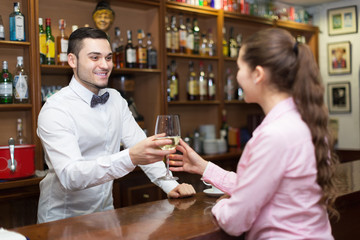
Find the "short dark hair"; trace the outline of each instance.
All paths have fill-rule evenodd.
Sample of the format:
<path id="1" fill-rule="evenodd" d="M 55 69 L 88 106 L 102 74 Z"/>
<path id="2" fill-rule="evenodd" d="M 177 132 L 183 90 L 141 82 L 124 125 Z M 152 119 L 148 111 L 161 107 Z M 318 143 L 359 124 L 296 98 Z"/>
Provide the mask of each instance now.
<path id="1" fill-rule="evenodd" d="M 97 29 L 89 27 L 81 27 L 83 28 L 79 28 L 73 32 L 72 33 L 69 38 L 68 49 L 67 53 L 73 53 L 77 58 L 82 46 L 82 40 L 87 38 L 98 39 L 104 39 L 108 40 L 108 36 L 107 35 L 104 31 Z"/>

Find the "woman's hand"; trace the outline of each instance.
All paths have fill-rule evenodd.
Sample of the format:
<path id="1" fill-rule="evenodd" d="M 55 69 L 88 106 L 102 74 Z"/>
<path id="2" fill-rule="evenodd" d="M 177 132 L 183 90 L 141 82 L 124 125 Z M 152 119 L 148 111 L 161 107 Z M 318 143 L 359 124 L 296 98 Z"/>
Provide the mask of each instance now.
<path id="1" fill-rule="evenodd" d="M 206 168 L 208 162 L 205 160 L 200 156 L 190 147 L 181 139 L 180 140 L 180 145 L 179 145 L 175 148 L 182 153 L 182 155 L 178 154 L 172 154 L 168 156 L 170 161 L 169 164 L 171 165 L 170 170 L 176 172 L 183 171 L 196 174 L 203 175 L 204 172 Z"/>

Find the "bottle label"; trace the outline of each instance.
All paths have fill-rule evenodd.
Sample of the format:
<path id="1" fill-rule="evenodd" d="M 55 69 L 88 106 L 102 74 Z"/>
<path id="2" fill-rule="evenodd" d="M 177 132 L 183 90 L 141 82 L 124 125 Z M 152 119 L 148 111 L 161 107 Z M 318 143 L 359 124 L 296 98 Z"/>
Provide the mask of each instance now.
<path id="1" fill-rule="evenodd" d="M 172 34 L 171 49 L 173 50 L 177 50 L 175 51 L 179 50 L 179 36 L 178 32 L 173 32 Z"/>
<path id="2" fill-rule="evenodd" d="M 238 54 L 238 48 L 234 47 L 230 47 L 230 57 L 232 58 L 236 58 Z"/>
<path id="3" fill-rule="evenodd" d="M 147 62 L 147 52 L 146 48 L 141 48 L 139 49 L 138 50 L 138 57 L 139 63 L 144 64 L 148 63 Z"/>
<path id="4" fill-rule="evenodd" d="M 16 40 L 19 40 L 24 41 L 25 39 L 24 21 L 24 17 L 22 16 L 19 15 L 15 16 L 15 34 Z"/>
<path id="5" fill-rule="evenodd" d="M 170 84 L 170 97 L 173 98 L 178 95 L 178 87 L 176 79 L 174 82 L 173 80 Z"/>
<path id="6" fill-rule="evenodd" d="M 126 52 L 126 59 L 127 63 L 136 63 L 136 50 L 134 49 L 127 49 Z"/>
<path id="7" fill-rule="evenodd" d="M 9 82 L 2 82 L 4 83 L 0 83 L 0 96 L 3 97 L 11 97 L 13 94 L 13 87 L 11 83 Z"/>
<path id="8" fill-rule="evenodd" d="M 46 34 L 39 34 L 39 42 L 40 54 L 43 54 L 45 57 L 47 52 L 46 39 Z"/>
<path id="9" fill-rule="evenodd" d="M 68 62 L 68 58 L 67 53 L 60 53 L 59 56 L 59 61 L 62 62 Z"/>
<path id="10" fill-rule="evenodd" d="M 157 52 L 154 50 L 149 50 L 148 53 L 148 66 L 151 67 L 156 67 L 157 65 Z"/>
<path id="11" fill-rule="evenodd" d="M 199 84 L 199 95 L 202 96 L 207 96 L 207 82 L 205 81 L 200 81 Z"/>
<path id="12" fill-rule="evenodd" d="M 167 32 L 166 35 L 166 47 L 167 49 L 171 49 L 171 41 L 172 37 L 170 32 Z"/>
<path id="13" fill-rule="evenodd" d="M 196 80 L 192 80 L 188 82 L 188 91 L 189 95 L 195 96 L 199 95 L 199 86 L 197 81 Z"/>
<path id="14" fill-rule="evenodd" d="M 14 94 L 15 99 L 27 99 L 28 97 L 28 86 L 27 82 L 28 76 L 26 75 L 15 75 L 14 80 L 14 85 L 15 89 Z"/>
<path id="15" fill-rule="evenodd" d="M 51 40 L 47 40 L 46 43 L 47 48 L 47 52 L 46 57 L 49 58 L 55 58 L 55 45 L 54 41 Z"/>
<path id="16" fill-rule="evenodd" d="M 60 49 L 61 47 L 60 52 L 62 53 L 66 53 L 67 55 L 68 45 L 68 40 L 66 39 L 61 39 L 60 42 Z"/>
<path id="17" fill-rule="evenodd" d="M 187 39 L 187 48 L 193 50 L 194 48 L 194 35 L 192 34 L 188 34 Z"/>
<path id="18" fill-rule="evenodd" d="M 180 47 L 186 47 L 187 45 L 187 35 L 186 37 L 187 32 L 185 31 L 179 31 Z"/>
<path id="19" fill-rule="evenodd" d="M 212 97 L 216 95 L 216 89 L 215 85 L 211 85 L 210 87 L 209 85 L 208 92 L 209 97 Z"/>

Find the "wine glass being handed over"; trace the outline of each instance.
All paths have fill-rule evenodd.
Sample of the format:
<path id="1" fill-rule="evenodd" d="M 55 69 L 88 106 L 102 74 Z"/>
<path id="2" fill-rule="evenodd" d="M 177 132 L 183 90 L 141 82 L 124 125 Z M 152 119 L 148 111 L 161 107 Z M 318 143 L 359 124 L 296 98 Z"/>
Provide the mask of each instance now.
<path id="1" fill-rule="evenodd" d="M 160 139 L 170 139 L 172 140 L 172 144 L 159 147 L 163 150 L 170 150 L 175 149 L 178 144 L 179 144 L 180 138 L 180 123 L 178 115 L 158 115 L 157 118 L 155 129 L 155 134 L 158 134 L 165 133 L 165 137 L 157 138 Z M 165 180 L 177 180 L 178 178 L 179 177 L 174 177 L 170 174 L 169 167 L 169 160 L 167 156 L 165 156 L 166 160 L 166 164 L 167 168 L 166 175 L 160 178 L 160 179 Z"/>

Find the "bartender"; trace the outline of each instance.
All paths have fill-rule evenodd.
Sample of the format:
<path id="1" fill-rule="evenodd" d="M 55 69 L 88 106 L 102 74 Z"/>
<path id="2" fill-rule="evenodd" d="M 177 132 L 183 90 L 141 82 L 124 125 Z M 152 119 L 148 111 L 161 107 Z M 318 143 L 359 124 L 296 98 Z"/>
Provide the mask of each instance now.
<path id="1" fill-rule="evenodd" d="M 161 150 L 160 146 L 171 144 L 171 140 L 155 140 L 162 135 L 157 135 L 146 138 L 144 131 L 139 127 L 128 108 L 127 102 L 116 89 L 107 88 L 109 76 L 113 67 L 111 48 L 105 32 L 92 28 L 80 28 L 69 35 L 68 62 L 74 73 L 69 86 L 65 87 L 48 99 L 42 108 L 38 118 L 38 127 L 37 132 L 45 150 L 45 160 L 49 168 L 48 174 L 40 183 L 40 195 L 38 211 L 38 219 L 39 223 L 113 209 L 113 198 L 112 194 L 113 180 L 124 176 L 139 166 L 154 183 L 165 191 L 170 199 L 190 196 L 195 194 L 194 188 L 188 184 L 179 184 L 175 181 L 162 180 L 158 179 L 166 174 L 166 169 L 162 160 L 164 156 L 175 152 L 175 150 Z M 121 143 L 125 146 L 125 150 L 119 151 Z"/>

